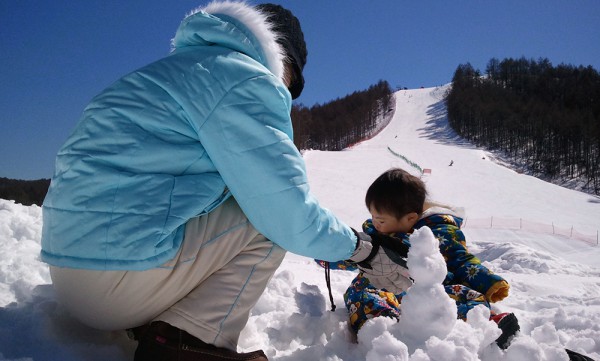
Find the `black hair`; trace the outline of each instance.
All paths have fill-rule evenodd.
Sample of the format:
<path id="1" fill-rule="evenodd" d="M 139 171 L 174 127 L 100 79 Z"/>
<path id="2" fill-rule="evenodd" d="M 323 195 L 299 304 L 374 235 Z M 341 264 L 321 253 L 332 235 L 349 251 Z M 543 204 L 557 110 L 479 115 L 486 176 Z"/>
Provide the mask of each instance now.
<path id="1" fill-rule="evenodd" d="M 372 208 L 377 211 L 389 213 L 399 219 L 408 214 L 414 212 L 421 215 L 427 193 L 426 187 L 421 179 L 399 168 L 393 168 L 380 175 L 371 185 L 366 192 L 365 202 L 368 209 Z"/>
<path id="2" fill-rule="evenodd" d="M 303 69 L 306 64 L 308 54 L 304 37 L 299 20 L 292 14 L 290 10 L 284 8 L 280 5 L 268 3 L 256 5 L 255 8 L 267 16 L 274 30 L 280 35 L 276 40 L 285 50 L 287 57 L 287 62 L 292 66 L 293 74 L 290 78 L 291 82 L 288 88 L 289 89 L 293 99 L 298 98 L 302 92 L 304 85 Z"/>

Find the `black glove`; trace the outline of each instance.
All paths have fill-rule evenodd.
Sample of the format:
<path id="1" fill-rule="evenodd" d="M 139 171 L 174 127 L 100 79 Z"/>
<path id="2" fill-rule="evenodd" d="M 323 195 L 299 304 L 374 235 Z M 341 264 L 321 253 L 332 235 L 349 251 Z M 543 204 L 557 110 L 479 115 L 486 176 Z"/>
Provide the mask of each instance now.
<path id="1" fill-rule="evenodd" d="M 354 252 L 352 256 L 347 261 L 354 264 L 368 263 L 374 256 L 377 252 L 380 246 L 372 244 L 372 238 L 368 235 L 362 232 L 357 232 L 355 229 L 351 228 L 355 235 L 357 239 L 356 247 Z"/>

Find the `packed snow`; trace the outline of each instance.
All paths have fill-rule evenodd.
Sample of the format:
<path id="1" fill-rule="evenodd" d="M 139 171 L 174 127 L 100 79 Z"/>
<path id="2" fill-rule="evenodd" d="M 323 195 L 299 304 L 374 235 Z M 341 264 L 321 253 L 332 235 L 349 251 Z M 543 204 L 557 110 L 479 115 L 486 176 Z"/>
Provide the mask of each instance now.
<path id="1" fill-rule="evenodd" d="M 409 254 L 409 264 L 415 283 L 403 301 L 403 316 L 399 322 L 388 318 L 377 318 L 367 321 L 355 340 L 348 329 L 343 294 L 356 274 L 346 271 L 331 271 L 334 303 L 339 307 L 332 313 L 323 270 L 312 260 L 289 253 L 255 308 L 240 340 L 240 352 L 262 348 L 271 360 L 342 360 L 415 361 L 482 360 L 491 361 L 568 360 L 565 347 L 600 361 L 600 248 L 597 237 L 600 226 L 600 198 L 547 183 L 508 169 L 500 156 L 478 148 L 456 135 L 448 126 L 442 98 L 447 87 L 397 91 L 394 116 L 389 125 L 373 138 L 342 152 L 306 151 L 305 155 L 311 187 L 323 206 L 330 209 L 351 226 L 358 228 L 369 215 L 363 201 L 366 189 L 375 178 L 390 167 L 401 167 L 417 175 L 422 173 L 432 199 L 465 208 L 467 213 L 465 232 L 470 249 L 486 266 L 507 279 L 511 286 L 509 297 L 493 306 L 498 312 L 515 312 L 522 329 L 508 349 L 502 352 L 494 343 L 500 332 L 483 306 L 470 311 L 468 322 L 456 320 L 456 309 L 439 284 L 443 278 L 438 266 L 443 261 L 427 228 L 412 235 L 418 238 Z M 56 301 L 47 266 L 39 261 L 42 216 L 40 206 L 27 207 L 0 199 L 0 360 L 22 361 L 131 360 L 137 343 L 128 339 L 124 331 L 105 332 L 91 329 L 79 323 Z"/>

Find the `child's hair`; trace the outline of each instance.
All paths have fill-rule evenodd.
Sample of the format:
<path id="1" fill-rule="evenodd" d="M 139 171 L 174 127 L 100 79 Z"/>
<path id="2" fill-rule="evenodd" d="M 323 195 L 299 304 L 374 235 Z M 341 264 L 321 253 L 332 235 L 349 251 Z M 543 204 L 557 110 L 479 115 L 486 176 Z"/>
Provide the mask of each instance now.
<path id="1" fill-rule="evenodd" d="M 408 213 L 415 212 L 421 215 L 427 193 L 425 185 L 422 180 L 399 168 L 393 168 L 380 175 L 371 185 L 367 191 L 365 199 L 366 205 L 368 209 L 372 208 L 380 212 L 385 212 L 395 216 L 398 220 Z"/>

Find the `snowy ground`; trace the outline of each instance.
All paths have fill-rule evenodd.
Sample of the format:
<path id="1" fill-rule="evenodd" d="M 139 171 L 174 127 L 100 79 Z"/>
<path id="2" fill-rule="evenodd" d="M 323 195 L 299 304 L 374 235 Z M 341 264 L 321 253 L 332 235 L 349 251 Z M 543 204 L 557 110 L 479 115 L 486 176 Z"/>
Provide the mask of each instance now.
<path id="1" fill-rule="evenodd" d="M 350 149 L 340 152 L 305 152 L 312 189 L 323 205 L 331 209 L 354 228 L 369 216 L 362 201 L 368 185 L 381 173 L 391 167 L 402 167 L 417 174 L 419 169 L 430 169 L 432 173 L 424 176 L 432 199 L 465 207 L 467 212 L 466 234 L 470 248 L 490 268 L 507 279 L 511 285 L 511 296 L 494 306 L 497 310 L 514 312 L 520 320 L 522 331 L 505 353 L 491 344 L 498 332 L 483 310 L 475 310 L 468 323 L 453 320 L 441 322 L 452 312 L 443 296 L 422 298 L 415 283 L 411 317 L 400 323 L 387 319 L 375 319 L 366 324 L 359 335 L 358 343 L 352 343 L 346 324 L 347 314 L 341 297 L 355 274 L 342 271 L 332 271 L 332 287 L 337 310 L 331 313 L 323 271 L 311 260 L 289 253 L 256 307 L 240 341 L 240 350 L 263 349 L 271 360 L 409 360 L 413 361 L 440 360 L 568 360 L 563 348 L 570 348 L 600 361 L 600 246 L 596 245 L 600 219 L 600 198 L 562 188 L 513 171 L 501 165 L 496 156 L 473 146 L 455 135 L 447 126 L 442 99 L 445 87 L 396 92 L 397 105 L 394 119 L 379 135 Z M 55 300 L 46 266 L 38 261 L 41 226 L 41 208 L 27 207 L 0 199 L 0 360 L 63 360 L 132 360 L 135 343 L 128 340 L 123 332 L 103 332 L 90 329 L 74 321 Z M 419 326 L 414 324 L 421 317 L 425 318 L 433 309 L 444 310 L 438 319 Z M 424 279 L 420 288 L 436 288 Z"/>

